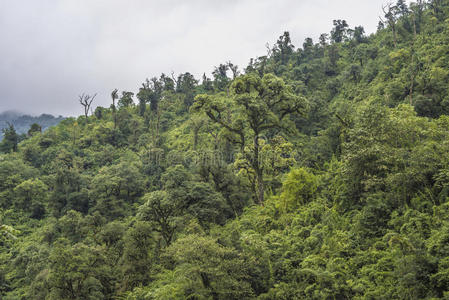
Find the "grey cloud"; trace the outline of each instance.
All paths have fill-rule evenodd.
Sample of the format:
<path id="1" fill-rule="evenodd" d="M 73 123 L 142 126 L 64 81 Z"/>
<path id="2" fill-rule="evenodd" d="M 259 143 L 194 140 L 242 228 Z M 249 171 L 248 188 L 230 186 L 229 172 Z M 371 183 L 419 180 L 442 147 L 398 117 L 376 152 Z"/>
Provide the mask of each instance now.
<path id="1" fill-rule="evenodd" d="M 75 115 L 82 113 L 76 98 L 82 92 L 93 93 L 97 92 L 96 105 L 108 106 L 110 90 L 115 89 L 135 91 L 146 78 L 173 71 L 179 73 L 189 71 L 199 77 L 203 72 L 210 73 L 215 65 L 230 60 L 243 68 L 252 56 L 264 55 L 266 42 L 273 43 L 284 30 L 290 30 L 294 45 L 300 46 L 306 37 L 317 38 L 321 33 L 330 31 L 333 19 L 346 19 L 351 26 L 363 25 L 369 33 L 375 30 L 384 0 L 347 0 L 343 1 L 307 0 L 234 0 L 228 1 L 208 0 L 172 0 L 166 1 L 120 0 L 0 0 L 0 110 L 13 109 L 36 114 L 45 112 L 54 114 Z"/>

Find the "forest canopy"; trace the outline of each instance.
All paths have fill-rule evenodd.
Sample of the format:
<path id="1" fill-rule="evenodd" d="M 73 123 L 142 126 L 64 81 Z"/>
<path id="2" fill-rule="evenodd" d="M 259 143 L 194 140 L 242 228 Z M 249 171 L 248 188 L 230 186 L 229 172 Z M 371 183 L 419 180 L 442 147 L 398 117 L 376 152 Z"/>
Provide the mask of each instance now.
<path id="1" fill-rule="evenodd" d="M 400 0 L 384 7 L 376 33 L 367 36 L 362 26 L 351 27 L 345 20 L 333 20 L 333 31 L 321 35 L 317 41 L 307 38 L 299 48 L 288 32 L 284 32 L 264 56 L 252 58 L 244 69 L 226 61 L 215 67 L 212 77 L 195 78 L 191 73 L 162 75 L 143 80 L 137 92 L 111 90 L 110 107 L 95 107 L 94 95 L 80 95 L 80 116 L 67 118 L 45 131 L 34 124 L 21 139 L 12 123 L 3 130 L 5 137 L 0 143 L 0 299 L 389 299 L 447 299 L 449 293 L 449 0 L 416 1 L 409 4 Z"/>

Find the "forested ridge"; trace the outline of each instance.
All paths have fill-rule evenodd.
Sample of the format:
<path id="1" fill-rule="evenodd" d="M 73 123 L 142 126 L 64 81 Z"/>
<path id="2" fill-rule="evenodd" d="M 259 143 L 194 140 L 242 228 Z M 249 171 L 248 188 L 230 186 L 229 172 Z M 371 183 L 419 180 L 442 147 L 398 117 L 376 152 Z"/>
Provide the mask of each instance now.
<path id="1" fill-rule="evenodd" d="M 95 106 L 94 95 L 79 95 L 81 117 L 66 119 L 43 133 L 35 127 L 21 143 L 13 127 L 5 130 L 0 157 L 0 294 L 2 299 L 425 299 L 448 299 L 449 292 L 449 0 L 417 1 L 409 5 L 400 0 L 384 7 L 376 33 L 367 36 L 362 26 L 350 27 L 345 20 L 334 20 L 332 32 L 321 35 L 318 41 L 307 38 L 299 48 L 288 32 L 283 33 L 264 56 L 253 58 L 243 70 L 229 61 L 217 66 L 211 76 L 197 79 L 190 73 L 163 75 L 143 81 L 137 94 L 125 91 L 112 90 L 110 107 L 97 107 L 91 115 L 89 105 Z"/>
<path id="2" fill-rule="evenodd" d="M 2 140 L 4 132 L 9 130 L 11 125 L 14 127 L 14 131 L 19 135 L 19 141 L 25 138 L 29 130 L 31 125 L 36 124 L 34 129 L 44 130 L 59 123 L 59 122 L 65 118 L 61 116 L 56 117 L 52 115 L 46 114 L 42 114 L 39 116 L 33 116 L 12 111 L 7 111 L 0 113 L 0 141 Z"/>

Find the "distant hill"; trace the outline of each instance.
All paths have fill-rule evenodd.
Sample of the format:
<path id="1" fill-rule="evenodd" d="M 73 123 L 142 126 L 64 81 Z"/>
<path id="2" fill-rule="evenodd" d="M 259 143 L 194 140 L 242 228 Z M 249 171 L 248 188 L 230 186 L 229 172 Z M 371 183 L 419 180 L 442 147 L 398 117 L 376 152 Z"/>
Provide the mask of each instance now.
<path id="1" fill-rule="evenodd" d="M 0 113 L 0 141 L 3 137 L 3 133 L 2 130 L 8 126 L 8 123 L 13 125 L 16 130 L 18 134 L 22 134 L 27 133 L 32 123 L 38 123 L 42 128 L 44 130 L 51 126 L 58 124 L 58 123 L 65 118 L 62 116 L 55 117 L 55 116 L 48 114 L 42 114 L 39 116 L 33 116 L 14 111 L 7 111 Z"/>

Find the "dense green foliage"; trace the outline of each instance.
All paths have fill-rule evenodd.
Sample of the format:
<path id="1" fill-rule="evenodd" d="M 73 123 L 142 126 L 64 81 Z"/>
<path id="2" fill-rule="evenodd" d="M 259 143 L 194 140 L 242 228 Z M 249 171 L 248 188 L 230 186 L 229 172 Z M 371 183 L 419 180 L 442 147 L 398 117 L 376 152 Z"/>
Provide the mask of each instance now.
<path id="1" fill-rule="evenodd" d="M 433 299 L 449 297 L 449 0 L 434 0 L 407 5 L 402 1 L 384 8 L 385 18 L 374 35 L 366 36 L 361 26 L 351 29 L 344 20 L 335 20 L 332 32 L 321 36 L 318 44 L 307 38 L 302 47 L 295 49 L 287 32 L 282 35 L 267 55 L 252 59 L 242 75 L 233 63 L 222 64 L 214 70 L 212 79 L 205 77 L 199 82 L 189 72 L 172 78 L 165 75 L 144 81 L 138 93 L 112 91 L 110 108 L 97 107 L 92 116 L 66 119 L 44 132 L 33 129 L 28 137 L 13 148 L 5 145 L 0 156 L 0 252 L 0 291 L 2 299 L 364 299 Z"/>

